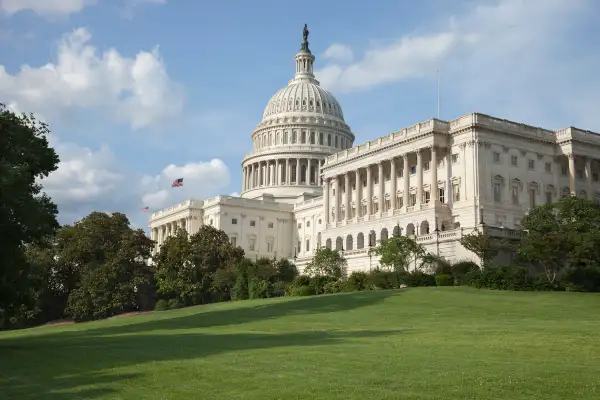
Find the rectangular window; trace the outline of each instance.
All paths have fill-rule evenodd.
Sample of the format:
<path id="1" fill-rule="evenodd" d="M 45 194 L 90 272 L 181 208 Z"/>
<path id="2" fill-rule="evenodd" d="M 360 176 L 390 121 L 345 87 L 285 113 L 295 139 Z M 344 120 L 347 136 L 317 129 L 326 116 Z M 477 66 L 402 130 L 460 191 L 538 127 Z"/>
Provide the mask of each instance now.
<path id="1" fill-rule="evenodd" d="M 297 243 L 296 252 L 299 253 L 301 252 L 301 243 L 300 239 Z"/>
<path id="2" fill-rule="evenodd" d="M 460 188 L 459 184 L 454 184 L 452 187 L 453 193 L 453 197 L 452 195 L 453 201 L 453 202 L 457 202 L 460 201 Z"/>
<path id="3" fill-rule="evenodd" d="M 307 239 L 305 245 L 306 245 L 305 248 L 307 252 L 310 251 L 310 241 L 311 240 Z"/>
<path id="4" fill-rule="evenodd" d="M 547 173 L 551 173 L 552 171 L 552 164 L 547 162 L 546 164 L 545 162 L 545 170 Z"/>
<path id="5" fill-rule="evenodd" d="M 274 225 L 273 222 L 269 222 L 268 224 L 268 228 L 273 228 Z"/>
<path id="6" fill-rule="evenodd" d="M 404 169 L 400 169 L 399 172 L 399 174 L 398 174 L 400 178 L 403 178 L 404 176 Z"/>
<path id="7" fill-rule="evenodd" d="M 391 201 L 390 199 L 386 199 L 385 202 L 385 211 L 389 211 L 391 208 Z"/>
<path id="8" fill-rule="evenodd" d="M 493 155 L 493 160 L 494 162 L 499 163 L 500 161 L 500 153 L 496 152 L 494 152 Z"/>
<path id="9" fill-rule="evenodd" d="M 501 202 L 502 197 L 501 194 L 501 186 L 500 182 L 494 182 L 494 201 L 497 202 Z"/>
<path id="10" fill-rule="evenodd" d="M 416 173 L 416 166 L 412 166 L 410 167 L 411 175 L 417 174 Z"/>
<path id="11" fill-rule="evenodd" d="M 423 203 L 429 203 L 430 201 L 430 191 L 424 191 L 423 194 Z"/>
<path id="12" fill-rule="evenodd" d="M 561 165 L 561 174 L 563 175 L 567 175 L 568 173 L 568 167 L 563 165 L 562 167 Z"/>
<path id="13" fill-rule="evenodd" d="M 231 223 L 233 225 L 237 225 L 237 220 L 236 218 L 232 218 Z"/>
<path id="14" fill-rule="evenodd" d="M 306 223 L 306 227 L 310 227 L 310 221 L 307 221 Z"/>
<path id="15" fill-rule="evenodd" d="M 529 204 L 531 208 L 534 208 L 536 205 L 535 193 L 535 189 L 530 189 L 529 192 Z"/>
<path id="16" fill-rule="evenodd" d="M 511 165 L 516 166 L 518 165 L 518 157 L 513 155 L 512 157 L 511 155 Z"/>
<path id="17" fill-rule="evenodd" d="M 256 225 L 256 221 L 255 220 L 251 220 L 250 222 L 250 226 L 253 227 Z"/>
<path id="18" fill-rule="evenodd" d="M 416 204 L 416 194 L 410 194 L 410 201 L 409 205 L 411 206 L 415 206 Z"/>
<path id="19" fill-rule="evenodd" d="M 511 190 L 512 196 L 512 201 L 513 205 L 517 205 L 519 204 L 519 200 L 518 187 L 516 186 L 512 186 Z"/>
<path id="20" fill-rule="evenodd" d="M 599 180 L 599 176 L 598 173 L 594 173 L 596 172 L 592 173 L 592 177 L 593 181 L 597 181 L 596 182 Z"/>
<path id="21" fill-rule="evenodd" d="M 273 242 L 271 241 L 267 241 L 267 251 L 268 253 L 272 253 L 273 251 Z"/>
<path id="22" fill-rule="evenodd" d="M 458 153 L 454 153 L 453 155 L 452 153 L 452 163 L 455 164 L 459 162 L 459 155 Z"/>
<path id="23" fill-rule="evenodd" d="M 250 238 L 249 241 L 249 249 L 250 251 L 254 251 L 255 249 L 255 240 L 254 238 Z"/>
<path id="24" fill-rule="evenodd" d="M 445 192 L 444 188 L 439 188 L 438 191 L 439 200 L 441 203 L 445 203 Z"/>
<path id="25" fill-rule="evenodd" d="M 237 245 L 237 238 L 233 236 L 231 237 L 230 238 L 230 242 L 233 247 L 236 247 Z"/>
<path id="26" fill-rule="evenodd" d="M 298 223 L 297 226 L 298 229 L 301 229 L 302 228 L 302 224 L 300 223 Z"/>
<path id="27" fill-rule="evenodd" d="M 534 170 L 535 166 L 535 161 L 530 159 L 529 161 L 528 159 L 528 169 L 530 170 Z"/>
<path id="28" fill-rule="evenodd" d="M 428 161 L 424 163 L 424 171 L 429 171 L 430 169 L 430 162 Z"/>
<path id="29" fill-rule="evenodd" d="M 398 196 L 400 197 L 397 197 L 397 204 L 398 208 L 400 208 L 404 206 L 404 198 L 402 196 Z"/>
<path id="30" fill-rule="evenodd" d="M 552 193 L 550 192 L 546 192 L 546 204 L 551 204 L 552 202 Z"/>

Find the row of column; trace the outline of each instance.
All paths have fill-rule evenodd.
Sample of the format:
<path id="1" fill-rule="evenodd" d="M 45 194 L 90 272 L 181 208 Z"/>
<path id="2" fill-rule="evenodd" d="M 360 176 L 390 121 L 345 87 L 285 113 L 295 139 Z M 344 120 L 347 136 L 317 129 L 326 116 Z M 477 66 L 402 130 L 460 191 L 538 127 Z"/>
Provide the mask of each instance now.
<path id="1" fill-rule="evenodd" d="M 155 227 L 151 231 L 151 239 L 155 241 L 160 245 L 162 244 L 167 237 L 174 235 L 177 229 L 183 229 L 189 232 L 191 231 L 192 217 L 186 217 L 181 219 L 180 219 Z"/>
<path id="2" fill-rule="evenodd" d="M 320 169 L 324 160 L 313 158 L 288 158 L 282 159 L 269 160 L 246 164 L 243 168 L 242 185 L 242 190 L 245 191 L 261 187 L 270 186 L 297 185 L 321 185 Z"/>
<path id="3" fill-rule="evenodd" d="M 377 163 L 379 181 L 378 192 L 379 213 L 382 212 L 385 199 L 384 163 L 390 163 L 390 208 L 394 210 L 399 208 L 397 204 L 397 162 L 403 162 L 403 185 L 404 207 L 409 206 L 408 201 L 410 189 L 410 171 L 409 158 L 410 152 L 401 156 L 402 160 L 398 160 L 394 157 L 388 160 L 384 160 Z M 330 184 L 332 180 L 335 191 L 334 204 L 335 212 L 334 217 L 337 222 L 341 219 L 340 209 L 343 203 L 345 211 L 345 219 L 349 220 L 353 218 L 350 211 L 350 206 L 352 193 L 350 189 L 350 172 L 345 172 L 344 177 L 345 194 L 343 200 L 340 182 L 340 176 L 324 179 L 324 216 L 326 224 L 330 222 Z M 374 213 L 372 208 L 373 202 L 373 163 L 364 167 L 357 168 L 354 173 L 356 192 L 356 216 L 361 217 L 361 191 L 362 187 L 361 176 L 361 171 L 366 169 L 366 216 Z M 438 195 L 438 175 L 437 148 L 432 146 L 429 150 L 431 155 L 430 174 L 431 189 L 430 194 L 430 200 L 434 202 L 439 200 Z M 418 149 L 413 153 L 416 153 L 416 206 L 420 205 L 423 197 L 423 159 L 424 149 Z M 448 151 L 446 155 L 447 177 L 451 176 L 451 152 Z M 448 179 L 446 198 L 446 202 L 450 202 L 451 186 L 450 178 Z"/>

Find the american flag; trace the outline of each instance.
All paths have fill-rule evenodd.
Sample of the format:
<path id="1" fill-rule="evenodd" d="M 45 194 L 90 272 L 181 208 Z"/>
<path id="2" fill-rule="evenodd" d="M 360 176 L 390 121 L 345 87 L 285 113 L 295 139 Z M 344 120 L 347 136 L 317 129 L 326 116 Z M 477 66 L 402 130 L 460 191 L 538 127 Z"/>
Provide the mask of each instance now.
<path id="1" fill-rule="evenodd" d="M 147 212 L 149 209 L 149 207 L 145 206 L 147 207 L 142 207 L 141 210 L 143 212 Z"/>
<path id="2" fill-rule="evenodd" d="M 173 181 L 171 187 L 173 188 L 178 187 L 182 187 L 183 185 L 183 178 L 178 178 Z"/>

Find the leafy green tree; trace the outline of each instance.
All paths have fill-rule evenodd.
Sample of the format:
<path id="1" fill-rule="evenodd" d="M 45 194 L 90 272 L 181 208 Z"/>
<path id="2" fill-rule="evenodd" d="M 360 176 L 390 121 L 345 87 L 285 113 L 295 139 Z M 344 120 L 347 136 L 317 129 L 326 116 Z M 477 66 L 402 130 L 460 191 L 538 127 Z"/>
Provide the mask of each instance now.
<path id="1" fill-rule="evenodd" d="M 178 230 L 174 236 L 168 238 L 162 245 L 159 253 L 155 259 L 156 265 L 156 276 L 158 292 L 164 297 L 170 298 L 175 297 L 187 306 L 215 301 L 214 291 L 218 286 L 220 293 L 230 292 L 232 283 L 228 282 L 224 287 L 223 277 L 234 279 L 235 274 L 216 272 L 221 269 L 229 269 L 231 273 L 237 264 L 244 259 L 244 252 L 241 248 L 232 246 L 226 233 L 211 226 L 203 225 L 198 232 L 188 237 L 187 233 L 183 230 Z M 221 295 L 217 296 L 222 299 Z"/>
<path id="2" fill-rule="evenodd" d="M 503 250 L 509 250 L 510 247 L 508 242 L 499 238 L 495 238 L 483 231 L 477 229 L 471 233 L 460 238 L 461 245 L 476 255 L 480 260 L 482 269 L 483 268 L 487 267 L 496 256 Z"/>
<path id="3" fill-rule="evenodd" d="M 104 318 L 124 312 L 140 309 L 145 297 L 152 296 L 154 290 L 153 269 L 148 264 L 154 242 L 148 238 L 141 229 L 135 230 L 130 228 L 128 219 L 124 214 L 118 213 L 109 214 L 94 212 L 72 226 L 65 226 L 57 235 L 58 262 L 57 273 L 64 280 L 65 286 L 70 289 L 66 312 L 78 321 Z"/>
<path id="4" fill-rule="evenodd" d="M 30 279 L 31 275 L 25 254 L 25 248 L 28 244 L 37 243 L 53 233 L 59 227 L 56 219 L 57 208 L 43 192 L 38 180 L 49 175 L 53 171 L 57 169 L 59 160 L 55 151 L 49 147 L 47 137 L 50 132 L 47 125 L 36 120 L 33 115 L 17 115 L 0 103 L 0 294 L 0 328 L 11 325 L 20 320 L 31 318 L 35 314 L 34 310 L 36 301 Z"/>
<path id="5" fill-rule="evenodd" d="M 346 260 L 338 250 L 333 250 L 326 247 L 319 247 L 317 250 L 313 258 L 304 269 L 304 274 L 311 276 L 321 276 L 339 279 L 346 275 L 346 268 L 347 264 Z"/>
<path id="6" fill-rule="evenodd" d="M 411 265 L 417 265 L 426 256 L 426 252 L 423 246 L 410 237 L 397 235 L 380 241 L 379 246 L 370 249 L 370 254 L 380 256 L 380 264 L 385 267 L 392 269 L 397 272 L 408 272 Z"/>
<path id="7" fill-rule="evenodd" d="M 572 196 L 568 196 L 552 204 L 535 207 L 521 222 L 523 228 L 527 233 L 523 238 L 519 250 L 519 256 L 525 260 L 543 268 L 545 272 L 548 282 L 553 283 L 561 270 L 569 266 L 592 265 L 597 264 L 600 257 L 600 206 L 591 201 Z"/>

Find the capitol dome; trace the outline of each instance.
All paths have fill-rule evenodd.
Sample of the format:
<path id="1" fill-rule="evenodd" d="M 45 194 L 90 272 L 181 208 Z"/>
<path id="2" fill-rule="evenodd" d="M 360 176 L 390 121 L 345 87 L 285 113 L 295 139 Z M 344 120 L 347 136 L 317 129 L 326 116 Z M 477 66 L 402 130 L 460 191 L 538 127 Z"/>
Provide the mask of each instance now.
<path id="1" fill-rule="evenodd" d="M 269 100 L 260 122 L 252 133 L 253 149 L 243 160 L 243 180 L 241 196 L 255 199 L 268 198 L 276 201 L 294 203 L 299 196 L 322 196 L 320 168 L 327 156 L 352 147 L 355 138 L 350 128 L 345 122 L 341 106 L 332 94 L 320 86 L 313 73 L 315 57 L 311 52 L 308 45 L 308 30 L 305 24 L 301 48 L 295 56 L 295 72 L 293 78 Z"/>

